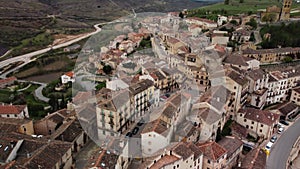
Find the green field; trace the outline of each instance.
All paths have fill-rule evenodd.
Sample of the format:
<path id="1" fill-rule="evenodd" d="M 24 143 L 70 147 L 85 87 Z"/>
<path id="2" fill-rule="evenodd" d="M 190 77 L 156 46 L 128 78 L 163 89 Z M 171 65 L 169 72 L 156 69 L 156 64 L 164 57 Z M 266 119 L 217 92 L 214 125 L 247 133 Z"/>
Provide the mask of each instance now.
<path id="1" fill-rule="evenodd" d="M 254 14 L 261 10 L 267 9 L 266 8 L 266 7 L 274 5 L 276 5 L 280 7 L 281 5 L 279 0 L 243 0 L 243 3 L 240 3 L 240 0 L 229 0 L 229 4 L 225 6 L 224 2 L 219 3 L 207 6 L 206 6 L 196 9 L 190 11 L 190 16 L 193 16 L 204 17 L 207 12 L 210 14 L 234 15 L 244 13 L 249 14 Z M 292 9 L 300 9 L 300 3 L 297 4 L 293 2 Z"/>

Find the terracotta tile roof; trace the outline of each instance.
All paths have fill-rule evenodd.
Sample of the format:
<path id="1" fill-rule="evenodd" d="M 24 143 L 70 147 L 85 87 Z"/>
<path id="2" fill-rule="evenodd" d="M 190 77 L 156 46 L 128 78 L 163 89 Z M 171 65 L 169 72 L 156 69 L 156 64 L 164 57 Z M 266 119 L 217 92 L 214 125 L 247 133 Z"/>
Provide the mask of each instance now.
<path id="1" fill-rule="evenodd" d="M 256 148 L 252 150 L 245 156 L 245 157 L 242 161 L 240 169 L 262 169 L 266 167 L 266 153 L 262 150 L 260 148 Z"/>
<path id="2" fill-rule="evenodd" d="M 204 156 L 211 160 L 215 161 L 219 159 L 227 153 L 226 149 L 222 147 L 222 146 L 217 143 L 213 141 L 209 141 L 209 142 L 200 143 L 200 142 L 196 144 L 197 146 L 198 147 L 199 147 L 202 152 Z"/>
<path id="3" fill-rule="evenodd" d="M 260 69 L 253 69 L 255 70 L 251 70 L 247 72 L 247 74 L 251 79 L 256 80 L 263 79 L 267 74 L 267 73 L 263 71 L 265 70 Z"/>
<path id="4" fill-rule="evenodd" d="M 62 133 L 58 135 L 58 136 L 54 139 L 68 142 L 72 142 L 83 133 L 83 129 L 82 129 L 81 125 L 78 120 L 73 121 L 68 127 L 64 129 Z"/>
<path id="5" fill-rule="evenodd" d="M 223 117 L 213 110 L 209 108 L 201 108 L 197 109 L 194 109 L 191 114 L 196 116 L 208 124 L 211 124 L 215 123 Z"/>
<path id="6" fill-rule="evenodd" d="M 228 77 L 240 85 L 243 86 L 247 84 L 249 80 L 244 76 L 234 71 L 229 71 L 227 74 Z"/>
<path id="7" fill-rule="evenodd" d="M 75 104 L 87 102 L 87 100 L 91 98 L 93 94 L 92 93 L 91 91 L 85 92 L 81 92 L 81 91 L 77 93 L 75 97 L 73 97 L 73 101 Z"/>
<path id="8" fill-rule="evenodd" d="M 142 135 L 143 134 L 150 132 L 155 132 L 159 134 L 163 134 L 164 135 L 169 132 L 168 128 L 168 124 L 160 119 L 156 119 L 156 120 L 150 122 L 146 124 L 146 125 L 142 131 Z"/>
<path id="9" fill-rule="evenodd" d="M 4 84 L 17 80 L 17 78 L 13 76 L 5 79 L 0 79 L 0 84 Z"/>
<path id="10" fill-rule="evenodd" d="M 260 123 L 265 124 L 269 126 L 273 126 L 279 119 L 280 115 L 278 114 L 273 113 L 267 110 L 261 110 L 253 108 L 243 108 L 239 110 L 238 113 L 243 113 L 244 115 L 245 113 L 244 118 L 255 121 Z"/>
<path id="11" fill-rule="evenodd" d="M 74 77 L 74 72 L 70 71 L 71 72 L 66 72 L 64 75 L 68 76 L 72 78 Z"/>
<path id="12" fill-rule="evenodd" d="M 25 105 L 0 105 L 0 114 L 20 114 L 27 106 Z"/>
<path id="13" fill-rule="evenodd" d="M 279 110 L 281 114 L 286 116 L 291 112 L 296 109 L 299 109 L 298 105 L 294 104 L 296 103 L 290 102 L 288 102 L 284 104 L 277 109 Z"/>
<path id="14" fill-rule="evenodd" d="M 234 137 L 228 137 L 228 136 L 223 138 L 217 143 L 227 150 L 227 157 L 230 158 L 231 158 L 232 155 L 239 149 L 243 146 L 243 142 L 239 139 Z"/>
<path id="15" fill-rule="evenodd" d="M 22 144 L 18 150 L 16 160 L 15 158 L 16 163 L 11 167 L 16 168 L 39 168 L 39 166 L 43 168 L 54 168 L 56 164 L 56 163 L 60 162 L 61 159 L 63 155 L 65 155 L 67 151 L 71 149 L 72 145 L 71 143 L 67 143 L 59 141 L 52 140 L 52 141 L 45 138 L 41 138 L 37 139 L 30 136 L 16 133 L 0 133 L 0 138 L 10 140 L 23 140 Z M 30 155 L 29 159 L 26 155 L 27 154 L 31 154 Z"/>
<path id="16" fill-rule="evenodd" d="M 98 100 L 97 106 L 100 108 L 107 110 L 115 111 L 115 112 L 119 110 L 119 109 L 125 105 L 126 105 L 129 100 L 129 91 L 124 89 L 124 90 L 117 91 L 111 92 L 113 93 L 109 96 L 105 98 L 99 99 L 97 96 L 97 102 Z"/>
<path id="17" fill-rule="evenodd" d="M 243 126 L 235 122 L 233 122 L 230 127 L 232 131 L 232 134 L 238 136 L 238 137 L 246 139 L 248 134 L 248 130 Z"/>
<path id="18" fill-rule="evenodd" d="M 191 156 L 192 156 L 194 152 L 190 149 L 187 143 L 181 142 L 178 144 L 174 147 L 173 147 L 172 151 L 183 158 L 183 160 L 185 160 Z"/>
<path id="19" fill-rule="evenodd" d="M 142 80 L 134 84 L 130 85 L 129 90 L 131 95 L 132 94 L 133 96 L 147 89 L 152 86 L 154 86 L 154 84 L 151 80 L 147 79 L 143 80 Z"/>
<path id="20" fill-rule="evenodd" d="M 187 143 L 190 150 L 193 151 L 194 155 L 194 159 L 195 161 L 198 157 L 199 158 L 200 155 L 204 155 L 203 154 L 200 148 L 193 143 L 192 142 L 188 142 L 190 143 Z"/>
<path id="21" fill-rule="evenodd" d="M 168 104 L 163 110 L 162 115 L 164 115 L 168 118 L 173 118 L 177 110 L 176 109 L 172 104 Z"/>
<path id="22" fill-rule="evenodd" d="M 229 90 L 222 85 L 218 86 L 214 86 L 209 89 L 201 96 L 197 102 L 200 103 L 205 102 L 211 105 L 217 109 L 217 110 L 221 110 L 221 109 L 225 104 L 231 96 L 231 94 L 230 90 Z"/>
<path id="23" fill-rule="evenodd" d="M 174 44 L 179 43 L 181 41 L 177 39 L 172 37 L 168 37 L 167 40 L 169 43 Z"/>
<path id="24" fill-rule="evenodd" d="M 159 169 L 163 168 L 163 167 L 173 163 L 179 160 L 180 158 L 177 157 L 173 155 L 166 155 L 164 156 L 153 165 L 149 168 L 152 169 Z"/>
<path id="25" fill-rule="evenodd" d="M 247 60 L 248 61 L 252 60 L 254 59 L 247 57 L 242 56 L 244 55 L 236 54 L 231 54 L 229 55 L 225 58 L 224 63 L 226 63 L 236 65 L 244 66 L 248 66 Z"/>

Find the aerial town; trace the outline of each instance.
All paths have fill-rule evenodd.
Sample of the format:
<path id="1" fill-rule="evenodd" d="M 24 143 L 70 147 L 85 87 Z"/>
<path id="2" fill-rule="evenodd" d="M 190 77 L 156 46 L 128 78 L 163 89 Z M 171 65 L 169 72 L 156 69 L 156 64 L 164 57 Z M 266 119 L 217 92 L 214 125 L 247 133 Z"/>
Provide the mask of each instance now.
<path id="1" fill-rule="evenodd" d="M 278 35 L 272 32 L 277 25 L 283 31 L 287 26 L 291 33 L 299 26 L 300 18 L 291 16 L 293 3 L 299 6 L 297 1 L 283 0 L 280 6 L 268 6 L 261 12 L 234 15 L 218 14 L 215 20 L 194 15 L 195 11 L 186 9 L 178 12 L 159 13 L 155 12 L 135 13 L 104 24 L 95 25 L 96 31 L 85 35 L 75 42 L 49 46 L 46 49 L 0 61 L 0 169 L 70 169 L 74 168 L 97 169 L 230 169 L 293 169 L 300 168 L 300 120 L 300 34 L 294 34 L 296 41 L 280 39 L 278 44 L 273 39 Z M 35 66 L 47 73 L 33 74 L 38 78 L 53 71 L 45 68 L 50 64 L 67 60 L 76 60 L 71 69 L 60 74 L 56 79 L 43 78 L 50 81 L 44 82 L 25 76 L 28 70 L 33 71 Z M 53 55 L 66 54 L 65 59 L 56 60 Z M 80 40 L 90 37 L 83 45 Z"/>

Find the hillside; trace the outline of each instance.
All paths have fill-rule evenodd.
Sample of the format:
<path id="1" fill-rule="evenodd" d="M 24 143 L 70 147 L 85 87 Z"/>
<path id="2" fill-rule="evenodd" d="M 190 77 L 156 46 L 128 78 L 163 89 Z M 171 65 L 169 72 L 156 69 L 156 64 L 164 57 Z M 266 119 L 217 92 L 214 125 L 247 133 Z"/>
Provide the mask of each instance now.
<path id="1" fill-rule="evenodd" d="M 59 33 L 66 34 L 77 34 L 81 32 L 91 31 L 93 24 L 112 20 L 125 15 L 131 14 L 133 8 L 137 12 L 164 12 L 181 10 L 186 8 L 189 9 L 213 3 L 215 1 L 203 1 L 199 2 L 190 0 L 9 0 L 11 1 L 4 0 L 0 0 L 0 45 L 7 48 L 14 47 L 22 48 L 22 41 L 26 38 L 28 42 L 32 38 L 44 33 L 51 34 Z"/>

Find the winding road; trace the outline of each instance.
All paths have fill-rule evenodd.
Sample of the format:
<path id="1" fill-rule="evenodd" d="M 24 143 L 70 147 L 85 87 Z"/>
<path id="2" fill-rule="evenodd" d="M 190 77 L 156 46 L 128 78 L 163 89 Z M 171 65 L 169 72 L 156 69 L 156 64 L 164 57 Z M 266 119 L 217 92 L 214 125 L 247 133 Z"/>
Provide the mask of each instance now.
<path id="1" fill-rule="evenodd" d="M 272 147 L 270 155 L 267 160 L 267 164 L 266 169 L 285 169 L 286 167 L 286 163 L 290 154 L 293 144 L 295 143 L 297 139 L 300 135 L 300 120 L 296 120 L 294 124 L 289 127 L 286 131 L 284 131 L 280 137 Z"/>
<path id="2" fill-rule="evenodd" d="M 40 55 L 49 51 L 53 49 L 56 49 L 68 46 L 81 40 L 96 34 L 101 31 L 101 28 L 98 26 L 115 22 L 114 20 L 113 22 L 109 22 L 101 23 L 94 25 L 95 31 L 82 36 L 64 43 L 49 47 L 36 51 L 22 55 L 11 58 L 0 62 L 0 69 L 10 64 L 21 61 L 24 62 L 24 63 L 4 73 L 1 73 L 0 78 L 4 78 L 10 73 L 33 61 L 36 59 L 30 59 L 35 56 Z"/>

